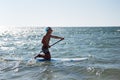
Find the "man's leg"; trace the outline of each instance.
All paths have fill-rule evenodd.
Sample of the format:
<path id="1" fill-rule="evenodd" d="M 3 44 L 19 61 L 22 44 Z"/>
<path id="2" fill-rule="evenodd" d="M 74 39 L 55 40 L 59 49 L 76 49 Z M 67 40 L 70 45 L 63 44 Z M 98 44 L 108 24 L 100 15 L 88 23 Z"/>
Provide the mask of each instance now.
<path id="1" fill-rule="evenodd" d="M 33 58 L 37 59 L 35 58 L 39 57 L 43 57 L 43 59 L 45 55 L 39 54 Z"/>
<path id="2" fill-rule="evenodd" d="M 46 53 L 48 54 L 45 54 L 44 59 L 49 60 L 51 59 L 51 57 L 50 53 Z"/>

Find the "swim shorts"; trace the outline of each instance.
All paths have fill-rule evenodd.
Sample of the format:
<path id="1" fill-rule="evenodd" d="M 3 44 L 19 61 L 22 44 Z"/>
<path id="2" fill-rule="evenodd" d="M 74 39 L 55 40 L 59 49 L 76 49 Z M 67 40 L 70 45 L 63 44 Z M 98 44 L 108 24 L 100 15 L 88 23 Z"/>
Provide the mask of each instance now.
<path id="1" fill-rule="evenodd" d="M 42 49 L 43 53 L 48 54 L 49 53 L 49 49 L 44 47 L 42 47 Z"/>

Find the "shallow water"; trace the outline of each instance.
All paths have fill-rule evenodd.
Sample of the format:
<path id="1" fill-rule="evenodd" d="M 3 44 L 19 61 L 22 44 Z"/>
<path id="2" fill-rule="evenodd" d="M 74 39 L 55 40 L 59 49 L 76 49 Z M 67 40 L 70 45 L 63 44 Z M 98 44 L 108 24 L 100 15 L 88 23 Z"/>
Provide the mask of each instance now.
<path id="1" fill-rule="evenodd" d="M 85 27 L 86 28 L 80 27 L 67 27 L 53 28 L 53 34 L 56 35 L 60 36 L 65 38 L 66 39 L 58 43 L 52 47 L 50 49 L 52 57 L 63 58 L 71 58 L 88 57 L 89 59 L 84 61 L 76 62 L 41 62 L 37 63 L 33 61 L 32 62 L 28 61 L 25 61 L 25 59 L 31 59 L 37 54 L 41 51 L 41 45 L 42 47 L 41 40 L 42 38 L 45 33 L 44 28 L 34 27 L 31 27 L 27 28 L 13 28 L 1 30 L 0 35 L 0 59 L 4 58 L 8 58 L 19 59 L 22 61 L 6 61 L 0 60 L 0 80 L 120 80 L 120 32 L 120 28 L 118 27 L 93 27 L 89 28 Z M 52 39 L 51 40 L 50 44 L 52 44 L 58 40 Z"/>

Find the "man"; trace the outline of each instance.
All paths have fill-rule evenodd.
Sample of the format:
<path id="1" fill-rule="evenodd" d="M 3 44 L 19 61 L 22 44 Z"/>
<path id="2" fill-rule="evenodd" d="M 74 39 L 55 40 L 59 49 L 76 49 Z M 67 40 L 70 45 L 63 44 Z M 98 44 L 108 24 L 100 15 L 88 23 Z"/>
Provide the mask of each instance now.
<path id="1" fill-rule="evenodd" d="M 51 38 L 58 39 L 59 39 L 63 40 L 64 38 L 52 35 L 51 35 L 53 31 L 51 27 L 47 27 L 46 30 L 47 33 L 45 35 L 42 40 L 42 44 L 43 44 L 42 48 L 42 52 L 45 54 L 37 54 L 39 55 L 35 56 L 35 60 L 37 57 L 41 57 L 47 60 L 50 60 L 51 59 L 51 55 L 49 51 L 49 49 L 51 46 L 49 44 Z"/>

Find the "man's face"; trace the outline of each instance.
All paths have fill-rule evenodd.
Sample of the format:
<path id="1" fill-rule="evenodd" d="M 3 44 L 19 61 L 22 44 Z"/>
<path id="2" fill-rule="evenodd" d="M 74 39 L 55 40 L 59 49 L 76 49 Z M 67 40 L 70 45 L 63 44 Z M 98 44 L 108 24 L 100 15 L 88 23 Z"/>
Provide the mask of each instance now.
<path id="1" fill-rule="evenodd" d="M 52 33 L 54 31 L 51 29 L 50 28 L 48 32 Z"/>

